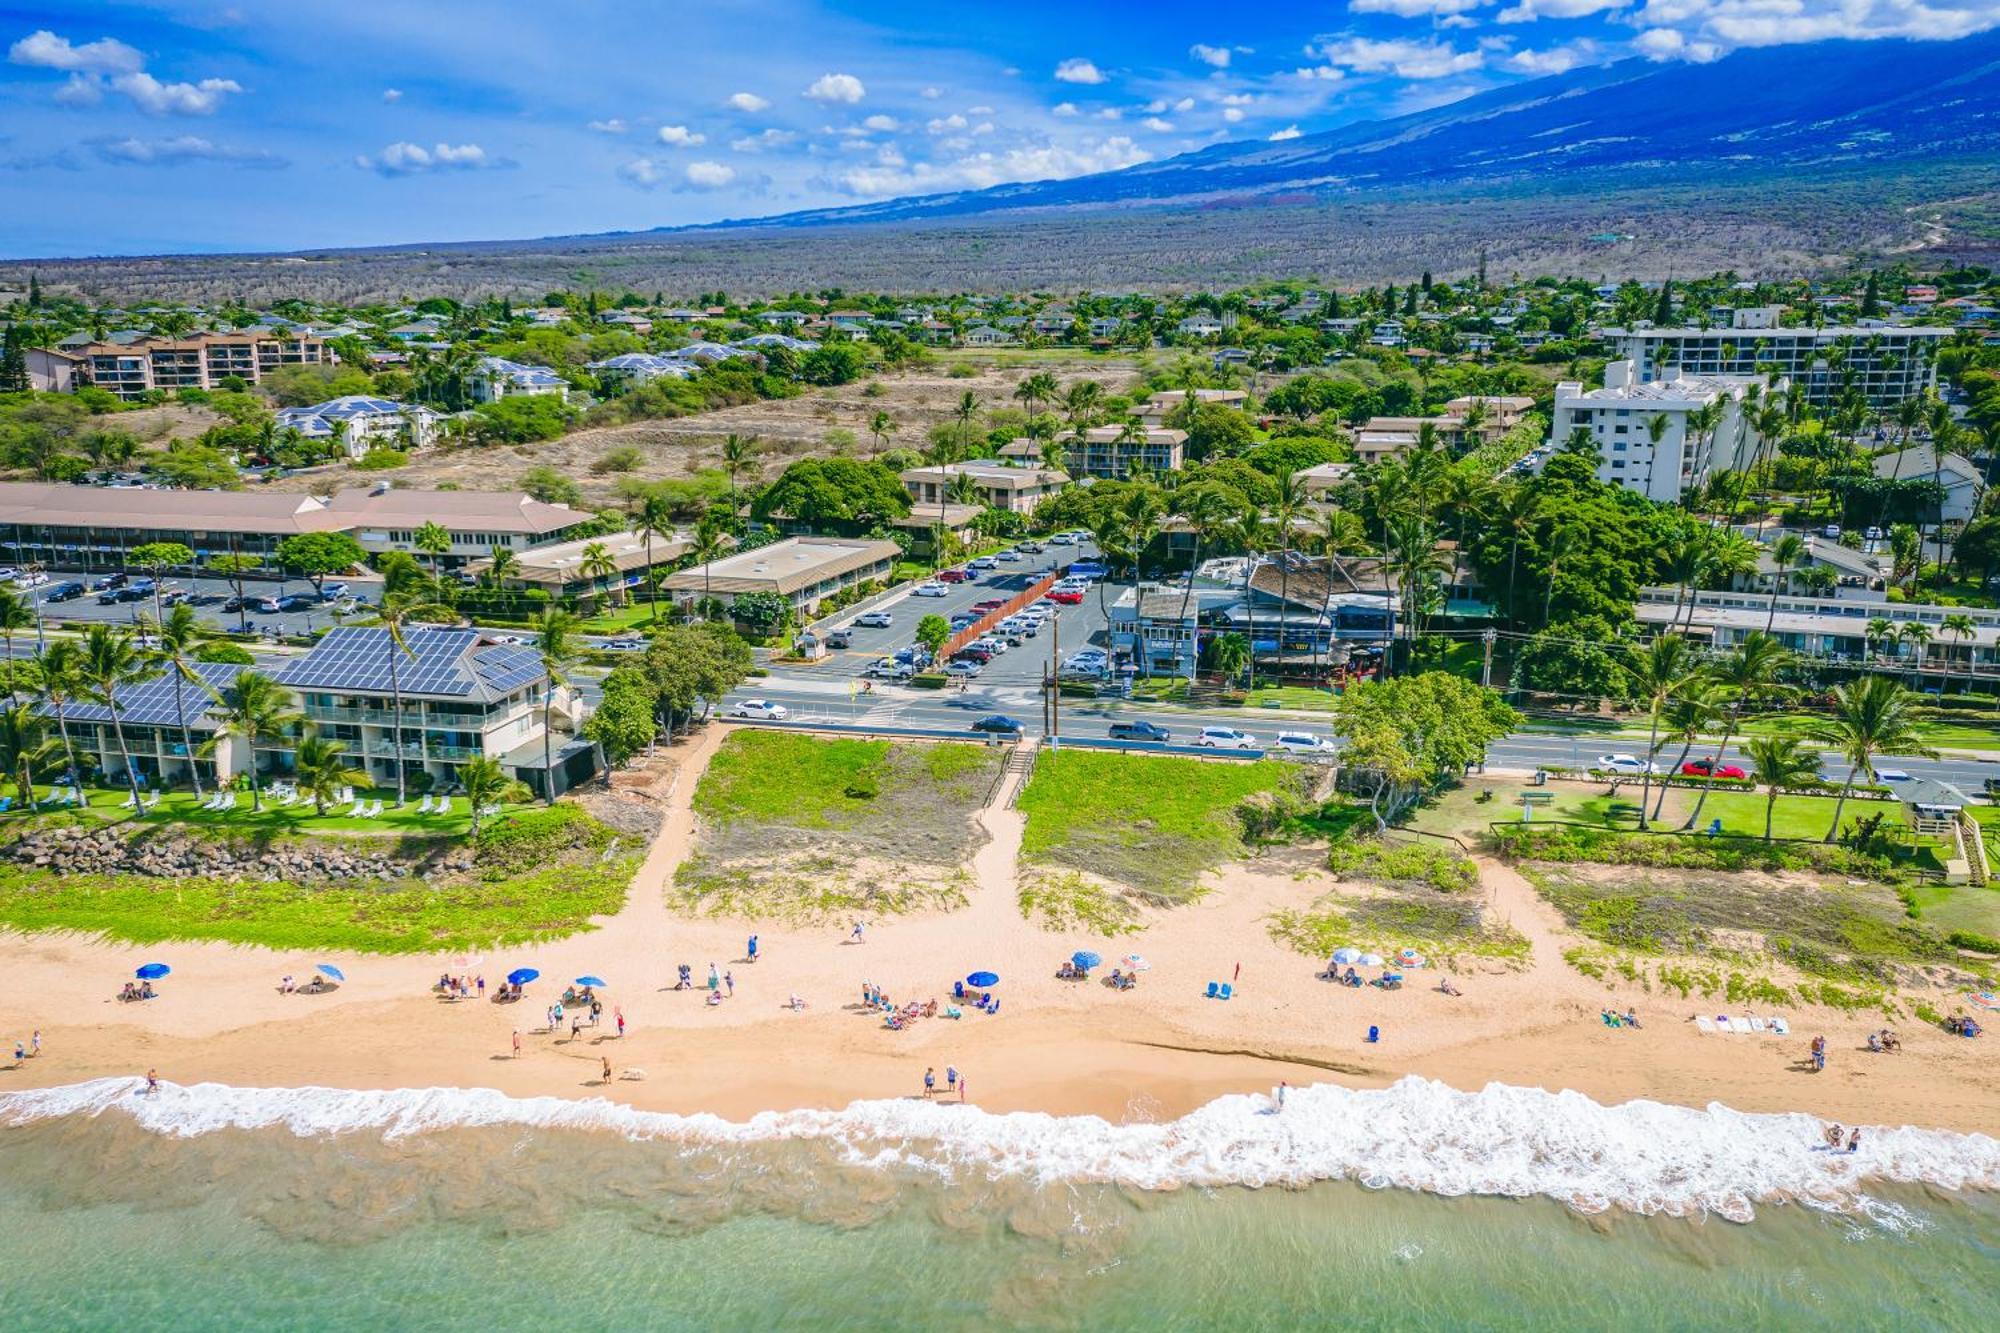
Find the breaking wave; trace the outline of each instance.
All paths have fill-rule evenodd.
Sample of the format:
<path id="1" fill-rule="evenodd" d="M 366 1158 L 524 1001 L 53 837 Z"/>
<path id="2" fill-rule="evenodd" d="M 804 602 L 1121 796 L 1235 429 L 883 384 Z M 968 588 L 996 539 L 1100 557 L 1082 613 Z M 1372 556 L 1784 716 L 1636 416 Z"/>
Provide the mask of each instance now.
<path id="1" fill-rule="evenodd" d="M 1857 1153 L 1829 1153 L 1821 1147 L 1822 1122 L 1804 1114 L 1745 1114 L 1717 1104 L 1700 1110 L 1639 1100 L 1609 1107 L 1577 1094 L 1492 1084 L 1474 1093 L 1409 1076 L 1382 1091 L 1320 1085 L 1290 1089 L 1282 1110 L 1266 1095 L 1227 1095 L 1167 1124 L 1113 1124 L 1095 1117 L 985 1112 L 974 1106 L 906 1101 L 860 1101 L 840 1110 L 766 1112 L 744 1121 L 636 1110 L 600 1099 L 512 1098 L 490 1089 L 350 1090 L 165 1084 L 149 1097 L 138 1080 L 114 1079 L 0 1095 L 0 1127 L 116 1114 L 159 1136 L 198 1137 L 226 1131 L 282 1130 L 303 1138 L 375 1133 L 385 1141 L 489 1127 L 601 1132 L 750 1166 L 759 1145 L 807 1143 L 843 1166 L 906 1169 L 947 1179 L 1012 1178 L 1035 1184 L 1100 1183 L 1148 1190 L 1224 1186 L 1301 1186 L 1330 1179 L 1437 1194 L 1552 1198 L 1578 1211 L 1750 1219 L 1759 1203 L 1792 1202 L 1876 1217 L 1889 1208 L 1867 1197 L 1870 1182 L 1924 1185 L 1953 1190 L 2000 1189 L 2000 1139 L 1915 1128 L 1865 1127 Z"/>

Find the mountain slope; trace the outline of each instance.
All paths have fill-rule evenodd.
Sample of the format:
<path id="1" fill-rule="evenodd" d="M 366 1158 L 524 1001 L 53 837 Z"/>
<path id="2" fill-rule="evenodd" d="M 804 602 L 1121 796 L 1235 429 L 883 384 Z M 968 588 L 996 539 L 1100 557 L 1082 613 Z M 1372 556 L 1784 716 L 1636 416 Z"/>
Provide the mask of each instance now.
<path id="1" fill-rule="evenodd" d="M 1738 51 L 1713 64 L 1654 63 L 1636 59 L 1545 78 L 1399 118 L 1359 123 L 1283 142 L 1234 142 L 1110 173 L 787 214 L 753 224 L 785 227 L 958 217 L 1026 209 L 1070 209 L 1328 196 L 1403 186 L 1560 183 L 1570 173 L 1592 168 L 1630 171 L 1629 184 L 1700 181 L 1703 172 L 1904 163 L 1929 157 L 2000 156 L 2000 31 L 1953 42 L 1837 42 Z"/>

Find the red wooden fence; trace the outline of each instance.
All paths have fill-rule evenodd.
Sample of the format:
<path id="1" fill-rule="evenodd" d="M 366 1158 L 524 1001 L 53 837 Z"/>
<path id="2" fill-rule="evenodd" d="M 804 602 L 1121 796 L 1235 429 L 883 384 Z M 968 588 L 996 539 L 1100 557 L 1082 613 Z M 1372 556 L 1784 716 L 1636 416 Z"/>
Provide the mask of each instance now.
<path id="1" fill-rule="evenodd" d="M 980 637 L 1001 620 L 1041 599 L 1061 575 L 1052 571 L 1027 589 L 1011 597 L 1000 607 L 986 613 L 946 641 L 940 653 L 940 661 L 946 661 L 961 648 Z"/>

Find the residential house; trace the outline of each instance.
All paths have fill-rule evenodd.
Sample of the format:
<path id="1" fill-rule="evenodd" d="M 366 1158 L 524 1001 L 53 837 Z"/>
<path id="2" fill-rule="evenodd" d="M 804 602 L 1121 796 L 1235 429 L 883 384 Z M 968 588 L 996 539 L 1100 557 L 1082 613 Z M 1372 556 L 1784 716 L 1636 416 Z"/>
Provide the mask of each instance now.
<path id="1" fill-rule="evenodd" d="M 980 324 L 968 329 L 964 332 L 962 339 L 964 345 L 972 347 L 992 347 L 1006 345 L 1015 341 L 1014 337 L 1009 333 L 992 325 Z"/>
<path id="2" fill-rule="evenodd" d="M 1940 516 L 1945 523 L 1966 522 L 1977 512 L 1985 481 L 1980 469 L 1964 456 L 1949 451 L 1935 457 L 1929 448 L 1908 448 L 1875 457 L 1872 464 L 1875 475 L 1883 480 L 1936 480 L 1944 489 L 1944 498 Z"/>
<path id="3" fill-rule="evenodd" d="M 278 430 L 293 430 L 310 440 L 338 440 L 350 459 L 360 459 L 369 449 L 380 446 L 421 449 L 435 442 L 442 416 L 430 408 L 362 395 L 348 395 L 309 406 L 283 409 L 274 415 Z"/>
<path id="4" fill-rule="evenodd" d="M 601 387 L 612 393 L 635 384 L 643 384 L 662 377 L 686 379 L 692 376 L 698 368 L 694 363 L 655 353 L 624 353 L 587 364 L 587 368 L 595 374 Z"/>
<path id="5" fill-rule="evenodd" d="M 546 367 L 518 363 L 495 356 L 482 356 L 467 381 L 473 400 L 479 403 L 496 402 L 511 396 L 554 396 L 566 403 L 570 386 L 556 372 Z"/>

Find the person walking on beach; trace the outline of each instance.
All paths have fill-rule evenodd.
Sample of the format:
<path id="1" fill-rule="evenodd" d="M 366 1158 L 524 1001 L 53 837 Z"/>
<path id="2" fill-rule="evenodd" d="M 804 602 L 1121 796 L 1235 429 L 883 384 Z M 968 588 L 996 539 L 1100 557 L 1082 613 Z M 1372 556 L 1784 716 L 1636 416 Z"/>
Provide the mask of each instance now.
<path id="1" fill-rule="evenodd" d="M 928 1067 L 923 1077 L 924 1096 L 926 1100 L 932 1099 L 935 1091 L 935 1074 L 934 1067 Z"/>
<path id="2" fill-rule="evenodd" d="M 1284 1109 L 1289 1086 L 1288 1081 L 1282 1079 L 1276 1094 L 1276 1110 L 1281 1113 Z"/>
<path id="3" fill-rule="evenodd" d="M 38 1028 L 32 1032 L 30 1047 L 30 1057 L 38 1057 L 41 1051 L 42 1041 L 42 1036 Z"/>
<path id="4" fill-rule="evenodd" d="M 958 1086 L 961 1104 L 965 1101 L 968 1095 L 969 1081 L 965 1076 L 961 1075 L 958 1081 Z"/>
<path id="5" fill-rule="evenodd" d="M 601 1058 L 602 1072 L 602 1082 L 607 1086 L 613 1079 L 613 1071 L 611 1063 L 607 1057 Z"/>
<path id="6" fill-rule="evenodd" d="M 1813 1040 L 1810 1048 L 1812 1064 L 1815 1072 L 1823 1072 L 1825 1067 L 1826 1045 L 1824 1036 L 1816 1036 Z"/>
<path id="7" fill-rule="evenodd" d="M 754 964 L 758 959 L 759 940 L 756 934 L 748 936 L 746 952 L 747 962 Z"/>
<path id="8" fill-rule="evenodd" d="M 864 942 L 864 924 L 858 920 L 853 923 L 849 942 L 859 944 Z"/>
<path id="9" fill-rule="evenodd" d="M 598 1026 L 601 1020 L 601 1015 L 603 1007 L 600 1000 L 593 999 L 590 1005 L 591 1025 L 594 1028 Z"/>
<path id="10" fill-rule="evenodd" d="M 482 1001 L 484 997 L 485 985 L 483 974 L 476 976 L 475 983 L 478 996 Z"/>
<path id="11" fill-rule="evenodd" d="M 580 1034 L 582 1023 L 582 1016 L 580 1013 L 572 1017 L 570 1031 L 570 1040 L 573 1042 L 577 1040 Z"/>
<path id="12" fill-rule="evenodd" d="M 711 963 L 708 975 L 707 988 L 712 992 L 719 990 L 719 975 L 714 963 Z"/>
<path id="13" fill-rule="evenodd" d="M 1861 1134 L 1860 1128 L 1856 1127 L 1851 1130 L 1847 1139 L 1845 1151 L 1849 1154 L 1857 1153 Z"/>
<path id="14" fill-rule="evenodd" d="M 521 1029 L 515 1027 L 514 1032 L 514 1058 L 517 1060 L 521 1058 Z"/>
<path id="15" fill-rule="evenodd" d="M 947 1090 L 947 1096 L 956 1091 L 959 1080 L 958 1071 L 952 1066 L 947 1066 L 946 1074 Z"/>
<path id="16" fill-rule="evenodd" d="M 625 1034 L 625 1019 L 621 1008 L 614 1009 L 614 1017 L 618 1037 L 622 1039 Z"/>
<path id="17" fill-rule="evenodd" d="M 733 973 L 725 972 L 723 980 L 726 986 L 728 995 L 733 998 Z"/>
<path id="18" fill-rule="evenodd" d="M 160 1090 L 156 1069 L 149 1069 L 146 1074 L 146 1094 L 151 1095 L 156 1094 Z"/>

